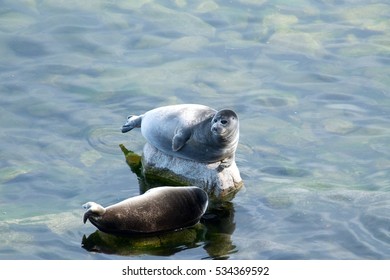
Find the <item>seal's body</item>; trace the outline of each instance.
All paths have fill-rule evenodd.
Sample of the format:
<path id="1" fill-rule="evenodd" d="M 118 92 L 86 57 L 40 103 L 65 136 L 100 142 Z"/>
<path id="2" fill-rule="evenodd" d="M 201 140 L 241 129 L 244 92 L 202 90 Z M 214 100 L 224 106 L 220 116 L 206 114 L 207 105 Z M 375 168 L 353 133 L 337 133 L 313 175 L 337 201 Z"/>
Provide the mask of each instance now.
<path id="1" fill-rule="evenodd" d="M 86 210 L 83 220 L 85 224 L 87 219 L 100 230 L 107 233 L 120 234 L 142 234 L 155 233 L 175 230 L 191 226 L 199 222 L 200 219 L 207 209 L 208 201 L 207 193 L 198 187 L 191 186 L 189 187 L 159 187 L 151 189 L 142 195 L 130 198 L 118 203 L 105 208 L 94 202 L 89 202 L 83 205 Z"/>
<path id="2" fill-rule="evenodd" d="M 204 163 L 212 163 L 220 161 L 228 167 L 234 159 L 235 152 L 238 144 L 239 134 L 239 125 L 238 118 L 234 111 L 230 110 L 224 110 L 218 111 L 206 106 L 194 104 L 184 104 L 180 105 L 165 106 L 153 109 L 139 116 L 130 116 L 125 125 L 121 128 L 123 133 L 127 132 L 136 127 L 140 127 L 142 134 L 148 142 L 161 151 L 172 156 L 191 160 Z"/>

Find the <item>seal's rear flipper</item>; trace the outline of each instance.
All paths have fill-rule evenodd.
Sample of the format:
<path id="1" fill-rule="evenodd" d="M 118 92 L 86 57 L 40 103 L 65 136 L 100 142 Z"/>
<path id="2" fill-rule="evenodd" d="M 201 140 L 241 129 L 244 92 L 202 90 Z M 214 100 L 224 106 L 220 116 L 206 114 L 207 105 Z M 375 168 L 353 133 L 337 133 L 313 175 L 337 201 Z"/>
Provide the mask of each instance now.
<path id="1" fill-rule="evenodd" d="M 101 206 L 101 205 L 94 202 L 86 202 L 82 207 L 87 210 L 84 215 L 83 218 L 84 225 L 88 219 L 92 216 L 101 216 L 106 212 L 105 208 Z"/>
<path id="2" fill-rule="evenodd" d="M 134 128 L 139 128 L 141 127 L 142 117 L 143 115 L 138 116 L 134 115 L 130 115 L 129 117 L 128 115 L 127 121 L 122 127 L 121 129 L 122 133 L 125 133 L 133 129 Z"/>

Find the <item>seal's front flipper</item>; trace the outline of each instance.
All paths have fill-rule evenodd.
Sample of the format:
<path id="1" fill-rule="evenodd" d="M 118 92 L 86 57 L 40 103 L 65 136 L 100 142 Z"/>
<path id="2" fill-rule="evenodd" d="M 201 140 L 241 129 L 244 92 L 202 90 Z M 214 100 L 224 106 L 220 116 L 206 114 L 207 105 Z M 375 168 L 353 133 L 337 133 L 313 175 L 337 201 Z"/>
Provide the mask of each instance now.
<path id="1" fill-rule="evenodd" d="M 173 151 L 177 151 L 181 149 L 189 139 L 191 134 L 190 133 L 188 130 L 178 129 L 175 134 L 172 140 L 172 149 Z"/>
<path id="2" fill-rule="evenodd" d="M 130 115 L 129 117 L 128 115 L 127 122 L 122 126 L 122 130 L 121 128 L 122 133 L 125 133 L 137 127 L 137 128 L 141 127 L 141 124 L 143 115 L 138 116 L 134 115 Z"/>
<path id="3" fill-rule="evenodd" d="M 235 162 L 235 157 L 234 155 L 229 157 L 228 157 L 222 160 L 220 164 L 217 169 L 220 173 L 223 169 L 228 168 L 229 168 L 233 162 L 234 160 Z"/>

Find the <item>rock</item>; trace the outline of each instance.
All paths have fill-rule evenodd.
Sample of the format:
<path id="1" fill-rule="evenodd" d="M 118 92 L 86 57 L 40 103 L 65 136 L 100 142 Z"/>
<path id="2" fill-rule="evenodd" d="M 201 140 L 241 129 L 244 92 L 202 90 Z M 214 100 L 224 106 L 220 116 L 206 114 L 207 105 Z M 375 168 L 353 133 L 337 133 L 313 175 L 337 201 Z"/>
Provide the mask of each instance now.
<path id="1" fill-rule="evenodd" d="M 235 162 L 228 167 L 219 172 L 218 169 L 219 163 L 202 163 L 170 156 L 160 151 L 148 143 L 146 143 L 143 149 L 143 154 L 140 161 L 134 161 L 134 153 L 127 150 L 123 145 L 119 145 L 126 156 L 126 160 L 133 172 L 137 173 L 140 180 L 146 182 L 147 189 L 150 181 L 157 181 L 161 184 L 170 185 L 191 185 L 199 187 L 206 191 L 209 196 L 210 200 L 231 200 L 237 192 L 243 187 L 243 182 L 241 178 L 240 173 Z"/>

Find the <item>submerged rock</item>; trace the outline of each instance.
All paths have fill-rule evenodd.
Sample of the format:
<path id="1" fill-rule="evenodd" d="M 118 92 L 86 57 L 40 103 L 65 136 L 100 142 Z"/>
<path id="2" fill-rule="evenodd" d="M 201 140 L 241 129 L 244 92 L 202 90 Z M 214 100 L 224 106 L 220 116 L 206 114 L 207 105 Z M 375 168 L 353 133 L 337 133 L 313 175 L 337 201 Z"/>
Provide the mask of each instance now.
<path id="1" fill-rule="evenodd" d="M 323 121 L 324 127 L 327 132 L 345 135 L 351 132 L 356 128 L 354 124 L 348 120 L 339 119 L 335 118 L 330 118 L 332 119 L 327 119 Z"/>

